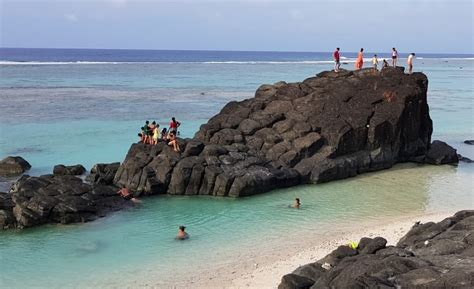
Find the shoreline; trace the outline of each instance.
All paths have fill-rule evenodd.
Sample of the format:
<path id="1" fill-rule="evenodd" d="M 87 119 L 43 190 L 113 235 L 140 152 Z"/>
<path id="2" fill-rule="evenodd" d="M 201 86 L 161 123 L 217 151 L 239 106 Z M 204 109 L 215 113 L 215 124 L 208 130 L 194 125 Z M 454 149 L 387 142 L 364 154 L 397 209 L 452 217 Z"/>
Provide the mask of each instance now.
<path id="1" fill-rule="evenodd" d="M 411 228 L 414 223 L 418 221 L 425 222 L 437 222 L 454 214 L 457 210 L 450 212 L 425 212 L 402 217 L 392 217 L 388 220 L 380 220 L 367 222 L 357 228 L 352 224 L 350 230 L 340 229 L 322 235 L 320 239 L 314 239 L 310 236 L 311 241 L 302 241 L 296 248 L 286 244 L 285 249 L 277 248 L 270 248 L 269 252 L 255 254 L 238 256 L 233 261 L 226 264 L 221 264 L 217 267 L 203 270 L 198 270 L 188 276 L 182 276 L 171 283 L 165 282 L 156 283 L 150 280 L 142 285 L 146 288 L 189 288 L 189 286 L 196 288 L 277 288 L 283 275 L 290 273 L 300 266 L 319 260 L 341 245 L 346 244 L 350 241 L 358 241 L 363 237 L 375 237 L 380 236 L 388 240 L 387 245 L 395 245 Z"/>

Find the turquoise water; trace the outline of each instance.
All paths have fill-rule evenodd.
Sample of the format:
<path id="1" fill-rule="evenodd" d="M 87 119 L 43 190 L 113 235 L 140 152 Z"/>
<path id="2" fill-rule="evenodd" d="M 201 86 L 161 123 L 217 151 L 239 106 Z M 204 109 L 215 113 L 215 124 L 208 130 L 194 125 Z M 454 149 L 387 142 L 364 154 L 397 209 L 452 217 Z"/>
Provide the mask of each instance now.
<path id="1" fill-rule="evenodd" d="M 338 228 L 353 227 L 365 222 L 396 218 L 404 215 L 472 208 L 474 203 L 473 181 L 474 171 L 472 164 L 461 164 L 457 167 L 447 166 L 421 166 L 405 164 L 386 171 L 326 184 L 301 186 L 243 199 L 163 196 L 145 199 L 142 205 L 91 223 L 66 226 L 51 225 L 24 231 L 0 232 L 0 288 L 66 288 L 139 286 L 150 283 L 168 286 L 177 273 L 189 276 L 204 268 L 211 268 L 231 263 L 236 257 L 269 254 L 288 245 L 297 246 L 301 244 L 301 235 L 315 239 Z M 7 155 L 23 155 L 32 165 L 31 175 L 50 173 L 56 163 L 73 164 L 80 163 L 89 168 L 95 163 L 121 161 L 145 119 L 156 120 L 165 125 L 171 116 L 176 116 L 182 123 L 181 136 L 191 137 L 201 124 L 217 112 L 226 102 L 251 97 L 260 83 L 272 83 L 280 80 L 299 81 L 328 68 L 328 63 L 163 63 L 20 65 L 0 65 L 0 157 Z M 415 70 L 428 74 L 430 114 L 434 122 L 434 137 L 447 141 L 465 155 L 474 159 L 474 149 L 461 141 L 474 138 L 473 100 L 474 61 L 465 59 L 440 59 L 417 59 Z M 182 224 L 187 226 L 192 239 L 182 242 L 173 240 L 177 227 Z M 294 197 L 301 197 L 303 205 L 301 210 L 288 209 Z M 2 182 L 3 190 L 7 189 L 8 183 Z"/>
<path id="2" fill-rule="evenodd" d="M 357 226 L 367 221 L 388 219 L 417 212 L 462 209 L 472 202 L 472 191 L 466 190 L 466 181 L 474 172 L 472 168 L 464 165 L 457 168 L 449 166 L 436 167 L 426 166 L 401 165 L 391 170 L 327 184 L 303 186 L 274 192 L 249 198 L 236 199 L 203 197 L 172 197 L 164 196 L 146 199 L 141 206 L 91 223 L 67 226 L 49 226 L 18 232 L 3 232 L 0 239 L 0 251 L 2 258 L 0 265 L 3 288 L 54 288 L 99 286 L 120 288 L 125 285 L 156 284 L 171 284 L 176 272 L 188 276 L 199 268 L 222 265 L 232 261 L 235 256 L 258 255 L 265 254 L 289 244 L 297 246 L 303 235 L 317 241 L 319 235 L 346 227 Z M 177 241 L 173 239 L 179 224 L 186 224 L 191 237 L 188 241 Z M 297 196 L 301 198 L 303 205 L 301 210 L 289 209 L 288 204 Z"/>

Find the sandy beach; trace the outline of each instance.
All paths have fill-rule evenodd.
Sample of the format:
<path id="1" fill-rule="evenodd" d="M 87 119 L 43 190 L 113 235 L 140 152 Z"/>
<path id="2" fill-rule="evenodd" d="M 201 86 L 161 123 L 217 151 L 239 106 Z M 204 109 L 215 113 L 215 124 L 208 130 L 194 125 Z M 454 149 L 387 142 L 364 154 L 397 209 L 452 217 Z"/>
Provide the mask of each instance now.
<path id="1" fill-rule="evenodd" d="M 381 236 L 388 240 L 387 245 L 395 245 L 401 237 L 407 233 L 415 222 L 420 221 L 424 223 L 433 221 L 437 222 L 454 214 L 454 212 L 445 212 L 418 214 L 393 219 L 374 222 L 365 224 L 361 227 L 343 231 L 338 231 L 328 234 L 320 239 L 301 243 L 299 247 L 288 247 L 282 250 L 280 249 L 256 255 L 251 258 L 244 254 L 240 257 L 230 261 L 226 266 L 201 271 L 193 276 L 182 276 L 171 284 L 142 284 L 148 288 L 189 288 L 277 288 L 282 276 L 291 272 L 299 266 L 316 261 L 322 258 L 340 245 L 346 244 L 351 240 L 359 240 L 363 237 L 372 237 Z"/>

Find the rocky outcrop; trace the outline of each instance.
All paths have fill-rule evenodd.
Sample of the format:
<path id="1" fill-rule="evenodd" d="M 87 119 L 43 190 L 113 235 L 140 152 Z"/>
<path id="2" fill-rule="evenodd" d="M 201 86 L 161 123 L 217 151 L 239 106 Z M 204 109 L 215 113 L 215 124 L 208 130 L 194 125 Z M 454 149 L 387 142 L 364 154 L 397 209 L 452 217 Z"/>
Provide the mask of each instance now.
<path id="1" fill-rule="evenodd" d="M 61 164 L 54 166 L 53 170 L 53 174 L 56 175 L 81 175 L 85 173 L 87 171 L 86 170 L 83 166 L 79 164 L 70 166 L 66 166 Z"/>
<path id="2" fill-rule="evenodd" d="M 89 175 L 86 178 L 86 180 L 92 183 L 103 184 L 108 185 L 112 185 L 116 173 L 120 165 L 119 161 L 114 163 L 106 164 L 105 163 L 95 164 L 91 170 Z"/>
<path id="3" fill-rule="evenodd" d="M 100 184 L 89 184 L 85 183 L 78 177 L 67 175 L 48 175 L 37 177 L 32 177 L 24 175 L 15 183 L 9 193 L 0 193 L 0 228 L 25 228 L 47 223 L 61 223 L 63 224 L 90 221 L 103 216 L 110 212 L 127 207 L 132 205 L 132 202 L 124 199 L 117 195 L 117 188 Z"/>
<path id="4" fill-rule="evenodd" d="M 274 188 L 285 187 L 303 183 L 317 183 L 350 177 L 366 172 L 389 168 L 398 162 L 423 161 L 430 147 L 432 127 L 426 96 L 428 81 L 423 73 L 404 74 L 402 69 L 387 68 L 376 74 L 370 68 L 357 71 L 324 72 L 298 83 L 279 82 L 273 85 L 262 85 L 257 91 L 254 98 L 238 102 L 230 102 L 215 116 L 202 126 L 193 139 L 180 140 L 183 153 L 176 153 L 163 143 L 156 146 L 133 144 L 113 180 L 117 186 L 124 186 L 140 194 L 150 194 L 244 196 L 265 192 Z M 432 163 L 444 163 L 457 160 L 449 156 L 445 158 L 433 150 Z"/>
<path id="5" fill-rule="evenodd" d="M 425 156 L 424 162 L 430 164 L 438 165 L 445 164 L 455 164 L 459 162 L 458 154 L 457 154 L 456 150 L 444 142 L 440 141 L 433 141 L 430 147 Z"/>
<path id="6" fill-rule="evenodd" d="M 31 168 L 31 166 L 26 160 L 21 157 L 17 156 L 9 156 L 0 161 L 0 176 L 6 177 L 10 177 L 22 174 L 23 173 L 27 170 Z"/>
<path id="7" fill-rule="evenodd" d="M 465 140 L 464 143 L 470 145 L 474 145 L 474 140 Z"/>
<path id="8" fill-rule="evenodd" d="M 319 261 L 299 267 L 294 272 L 283 276 L 279 289 L 309 288 L 313 289 L 320 288 L 474 288 L 474 211 L 460 211 L 453 216 L 438 223 L 417 224 L 398 242 L 397 246 L 386 246 L 386 240 L 380 237 L 374 238 L 361 238 L 357 248 L 353 249 L 348 246 L 341 246 Z"/>

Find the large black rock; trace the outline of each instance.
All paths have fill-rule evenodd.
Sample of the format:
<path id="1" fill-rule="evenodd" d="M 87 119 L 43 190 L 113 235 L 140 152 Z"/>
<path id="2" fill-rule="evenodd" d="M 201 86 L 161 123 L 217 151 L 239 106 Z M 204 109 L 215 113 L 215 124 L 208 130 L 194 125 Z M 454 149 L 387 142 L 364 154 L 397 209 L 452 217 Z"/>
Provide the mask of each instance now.
<path id="1" fill-rule="evenodd" d="M 81 222 L 87 222 L 106 215 L 107 213 L 131 206 L 133 203 L 117 195 L 117 188 L 100 184 L 94 184 L 92 185 L 85 183 L 79 178 L 69 175 L 48 175 L 37 177 L 32 177 L 24 175 L 15 183 L 9 193 L 0 193 L 0 228 L 25 228 L 47 223 L 64 223 L 62 224 Z"/>
<path id="2" fill-rule="evenodd" d="M 22 174 L 23 173 L 27 170 L 31 168 L 31 166 L 26 160 L 21 157 L 17 156 L 9 156 L 0 161 L 0 176 L 6 177 L 10 177 Z"/>
<path id="3" fill-rule="evenodd" d="M 431 143 L 432 123 L 427 102 L 427 78 L 423 73 L 404 74 L 402 69 L 387 68 L 375 74 L 371 69 L 356 71 L 324 72 L 298 83 L 279 82 L 273 85 L 262 85 L 251 99 L 230 102 L 216 115 L 200 128 L 193 139 L 180 140 L 183 153 L 176 153 L 163 143 L 153 146 L 141 144 L 133 144 L 115 176 L 114 184 L 127 187 L 138 194 L 209 195 L 238 197 L 261 193 L 269 190 L 298 184 L 323 182 L 350 177 L 366 172 L 389 168 L 398 162 L 423 161 Z"/>
<path id="4" fill-rule="evenodd" d="M 356 251 L 346 246 L 341 246 L 322 259 L 300 267 L 291 273 L 283 276 L 279 288 L 295 289 L 300 288 L 353 288 L 474 288 L 474 211 L 460 211 L 453 216 L 437 223 L 416 224 L 399 242 L 396 246 L 386 247 L 386 240 L 380 237 L 374 238 L 362 238 Z"/>

